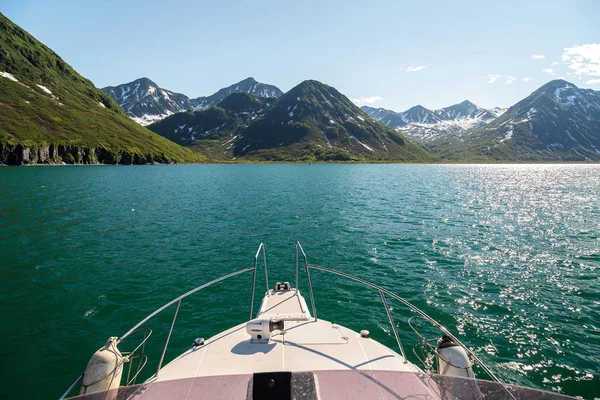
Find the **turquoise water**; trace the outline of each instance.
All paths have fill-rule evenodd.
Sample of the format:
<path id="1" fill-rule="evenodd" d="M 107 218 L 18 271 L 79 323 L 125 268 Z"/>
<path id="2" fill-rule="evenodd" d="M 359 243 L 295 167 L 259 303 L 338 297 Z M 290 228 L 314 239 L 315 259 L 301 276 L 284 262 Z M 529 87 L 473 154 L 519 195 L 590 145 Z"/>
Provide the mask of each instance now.
<path id="1" fill-rule="evenodd" d="M 260 241 L 266 244 L 270 283 L 294 279 L 294 241 L 301 240 L 310 262 L 360 276 L 392 290 L 421 307 L 458 335 L 505 381 L 590 398 L 600 395 L 600 165 L 187 165 L 176 166 L 0 168 L 0 320 L 4 343 L 0 346 L 2 398 L 27 397 L 57 398 L 85 367 L 89 357 L 109 336 L 122 334 L 156 308 L 185 291 L 224 274 L 249 266 Z M 188 347 L 196 336 L 207 337 L 248 318 L 251 274 L 245 274 L 196 294 L 183 303 L 167 356 L 171 358 Z M 377 292 L 315 270 L 312 274 L 319 317 L 357 329 L 370 329 L 373 337 L 393 347 L 395 342 Z M 399 304 L 389 301 L 404 343 L 410 355 L 415 341 L 405 321 L 410 315 Z M 149 325 L 155 330 L 150 342 L 157 350 L 163 345 L 172 309 Z M 156 366 L 159 352 L 151 352 L 147 374 Z M 264 286 L 263 274 L 258 274 L 257 306 Z"/>

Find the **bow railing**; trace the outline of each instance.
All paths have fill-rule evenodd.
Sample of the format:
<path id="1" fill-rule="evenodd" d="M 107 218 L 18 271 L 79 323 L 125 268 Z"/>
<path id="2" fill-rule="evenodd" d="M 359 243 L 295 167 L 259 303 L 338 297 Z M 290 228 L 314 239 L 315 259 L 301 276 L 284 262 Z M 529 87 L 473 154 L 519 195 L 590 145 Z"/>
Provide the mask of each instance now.
<path id="1" fill-rule="evenodd" d="M 406 364 L 408 360 L 389 307 L 387 301 L 387 296 L 398 301 L 407 307 L 411 311 L 417 314 L 420 319 L 426 320 L 464 349 L 467 353 L 493 381 L 501 382 L 496 376 L 483 362 L 480 358 L 442 325 L 423 311 L 405 299 L 380 286 L 347 273 L 308 263 L 306 254 L 299 241 L 294 244 L 296 249 L 295 268 L 296 289 L 298 289 L 299 281 L 300 258 L 302 258 L 314 320 L 317 321 L 317 313 L 310 274 L 310 270 L 320 271 L 339 276 L 349 279 L 376 290 L 379 294 L 392 329 L 400 354 Z M 230 273 L 199 286 L 173 299 L 146 317 L 124 334 L 118 338 L 117 344 L 122 342 L 131 335 L 139 331 L 144 331 L 144 339 L 133 351 L 126 353 L 129 358 L 136 357 L 135 352 L 141 348 L 143 354 L 137 356 L 143 365 L 139 364 L 132 380 L 127 376 L 126 385 L 135 384 L 135 380 L 148 359 L 143 355 L 144 344 L 150 335 L 141 326 L 170 307 L 175 305 L 175 309 L 164 345 L 161 354 L 156 371 L 149 379 L 155 378 L 159 376 L 177 318 L 182 301 L 191 295 L 199 291 L 222 281 L 247 272 L 253 271 L 249 319 L 253 319 L 253 307 L 255 296 L 256 278 L 259 259 L 262 253 L 262 258 L 265 277 L 266 291 L 266 296 L 269 296 L 268 272 L 265 246 L 261 242 L 255 254 L 253 266 Z M 64 399 L 84 377 L 82 373 L 63 395 L 58 400 Z M 296 290 L 296 296 L 300 292 Z"/>

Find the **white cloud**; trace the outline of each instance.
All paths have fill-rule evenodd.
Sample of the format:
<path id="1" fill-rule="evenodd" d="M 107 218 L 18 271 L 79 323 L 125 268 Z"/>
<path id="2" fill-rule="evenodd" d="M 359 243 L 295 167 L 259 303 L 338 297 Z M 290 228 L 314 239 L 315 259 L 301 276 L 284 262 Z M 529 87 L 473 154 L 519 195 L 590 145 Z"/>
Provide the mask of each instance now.
<path id="1" fill-rule="evenodd" d="M 513 76 L 507 76 L 505 79 L 505 84 L 513 84 L 515 82 L 516 78 Z"/>
<path id="2" fill-rule="evenodd" d="M 544 59 L 545 57 L 545 55 L 538 55 L 534 54 L 533 56 L 532 54 L 530 58 L 533 59 Z"/>
<path id="3" fill-rule="evenodd" d="M 555 75 L 554 70 L 551 68 L 547 68 L 541 71 L 547 73 L 551 75 Z"/>
<path id="4" fill-rule="evenodd" d="M 428 67 L 420 65 L 415 67 L 410 66 L 405 70 L 408 72 L 415 72 L 420 71 Z"/>
<path id="5" fill-rule="evenodd" d="M 592 79 L 587 81 L 586 80 L 586 84 L 600 84 L 600 79 Z"/>
<path id="6" fill-rule="evenodd" d="M 489 74 L 488 77 L 488 83 L 494 83 L 497 79 L 501 77 L 503 75 L 495 74 Z"/>
<path id="7" fill-rule="evenodd" d="M 372 105 L 383 100 L 384 100 L 384 98 L 379 96 L 371 96 L 369 97 L 362 97 L 354 99 L 350 100 L 359 106 L 366 105 Z"/>
<path id="8" fill-rule="evenodd" d="M 526 77 L 522 79 L 525 83 L 526 82 L 532 81 L 535 79 L 532 77 Z"/>
<path id="9" fill-rule="evenodd" d="M 584 45 L 575 45 L 572 47 L 563 49 L 562 60 L 568 64 L 568 68 L 574 70 L 577 75 L 582 75 L 592 77 L 600 76 L 600 44 L 586 44 Z"/>
<path id="10" fill-rule="evenodd" d="M 552 63 L 551 66 L 555 66 L 559 64 L 559 63 L 555 61 L 555 62 Z"/>

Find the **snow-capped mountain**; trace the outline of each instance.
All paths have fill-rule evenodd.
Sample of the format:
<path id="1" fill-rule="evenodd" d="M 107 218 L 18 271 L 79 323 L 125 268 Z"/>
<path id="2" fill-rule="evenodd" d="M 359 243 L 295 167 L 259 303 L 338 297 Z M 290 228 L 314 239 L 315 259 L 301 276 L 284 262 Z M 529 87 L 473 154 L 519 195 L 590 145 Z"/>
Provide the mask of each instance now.
<path id="1" fill-rule="evenodd" d="M 443 120 L 472 119 L 478 119 L 482 121 L 488 121 L 496 118 L 493 112 L 479 107 L 467 100 L 460 103 L 434 111 Z"/>
<path id="2" fill-rule="evenodd" d="M 563 80 L 555 80 L 546 84 L 518 103 L 511 107 L 502 115 L 485 126 L 466 132 L 451 134 L 429 143 L 446 158 L 452 159 L 511 160 L 571 160 L 575 161 L 600 160 L 600 92 L 589 89 L 581 89 L 570 83 Z"/>
<path id="3" fill-rule="evenodd" d="M 399 113 L 381 108 L 374 108 L 365 106 L 361 108 L 374 119 L 409 136 L 424 142 L 432 140 L 439 136 L 461 131 L 485 124 L 493 120 L 503 113 L 505 109 L 497 108 L 490 110 L 479 107 L 467 100 L 466 100 L 458 104 L 436 110 L 431 110 L 419 105 Z"/>
<path id="4" fill-rule="evenodd" d="M 201 110 L 217 104 L 232 93 L 247 93 L 262 97 L 277 97 L 283 94 L 276 86 L 260 83 L 250 77 L 226 88 L 221 89 L 212 95 L 193 99 L 183 94 L 173 92 L 162 88 L 148 78 L 141 78 L 129 83 L 116 86 L 105 87 L 102 90 L 113 98 L 123 108 L 127 115 L 142 125 L 147 125 L 160 120 L 172 114 L 190 109 Z"/>
<path id="5" fill-rule="evenodd" d="M 440 121 L 440 117 L 435 112 L 424 107 L 420 105 L 417 105 L 404 112 L 400 113 L 400 117 L 407 125 L 415 123 L 426 124 L 434 124 Z"/>
<path id="6" fill-rule="evenodd" d="M 144 77 L 129 83 L 116 86 L 116 87 L 109 86 L 101 89 L 110 96 L 123 108 L 127 115 L 142 125 L 147 125 L 174 113 L 191 108 L 190 99 L 185 95 L 160 88 L 156 83 L 149 79 Z"/>
<path id="7" fill-rule="evenodd" d="M 371 118 L 393 129 L 398 129 L 398 128 L 406 126 L 407 124 L 401 116 L 401 114 L 387 109 L 381 108 L 375 108 L 367 106 L 362 106 L 361 109 L 367 113 Z"/>

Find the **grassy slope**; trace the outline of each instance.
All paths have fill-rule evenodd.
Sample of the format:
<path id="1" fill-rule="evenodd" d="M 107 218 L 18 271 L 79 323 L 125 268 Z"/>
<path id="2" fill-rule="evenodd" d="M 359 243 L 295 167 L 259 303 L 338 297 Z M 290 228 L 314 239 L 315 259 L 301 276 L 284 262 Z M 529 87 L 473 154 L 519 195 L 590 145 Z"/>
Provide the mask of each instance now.
<path id="1" fill-rule="evenodd" d="M 5 144 L 31 146 L 53 144 L 86 147 L 101 147 L 111 151 L 121 151 L 138 155 L 161 156 L 172 161 L 181 162 L 202 161 L 201 156 L 159 136 L 129 119 L 117 104 L 88 80 L 79 75 L 55 53 L 5 17 L 0 13 L 0 71 L 10 73 L 19 79 L 19 83 L 0 76 L 0 142 Z M 37 85 L 46 86 L 58 100 L 54 99 Z"/>
<path id="2" fill-rule="evenodd" d="M 181 145 L 188 146 L 193 150 L 202 154 L 212 160 L 223 161 L 232 159 L 233 150 L 224 144 L 239 131 L 244 129 L 244 117 L 218 106 L 214 106 L 204 110 L 180 112 L 148 126 L 149 129 Z M 191 134 L 187 128 L 193 128 Z"/>
<path id="3" fill-rule="evenodd" d="M 177 113 L 148 126 L 149 129 L 179 144 L 187 146 L 214 161 L 232 161 L 233 156 L 234 136 L 242 133 L 248 124 L 265 108 L 277 100 L 273 98 L 263 98 L 245 93 L 235 93 L 230 95 L 217 105 L 198 111 L 189 111 Z"/>

